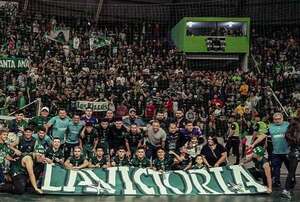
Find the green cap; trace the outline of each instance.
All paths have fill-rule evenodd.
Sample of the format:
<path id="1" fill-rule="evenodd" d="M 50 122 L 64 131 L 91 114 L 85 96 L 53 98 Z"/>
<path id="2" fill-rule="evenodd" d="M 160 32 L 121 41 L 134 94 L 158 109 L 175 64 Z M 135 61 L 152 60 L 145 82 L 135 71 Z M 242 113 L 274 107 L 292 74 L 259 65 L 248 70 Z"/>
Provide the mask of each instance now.
<path id="1" fill-rule="evenodd" d="M 259 147 L 255 147 L 253 150 L 253 153 L 260 157 L 263 157 L 265 153 L 265 149 L 261 146 L 257 146 Z"/>
<path id="2" fill-rule="evenodd" d="M 45 152 L 45 148 L 41 145 L 37 145 L 35 148 L 35 152 L 40 154 L 44 154 Z"/>

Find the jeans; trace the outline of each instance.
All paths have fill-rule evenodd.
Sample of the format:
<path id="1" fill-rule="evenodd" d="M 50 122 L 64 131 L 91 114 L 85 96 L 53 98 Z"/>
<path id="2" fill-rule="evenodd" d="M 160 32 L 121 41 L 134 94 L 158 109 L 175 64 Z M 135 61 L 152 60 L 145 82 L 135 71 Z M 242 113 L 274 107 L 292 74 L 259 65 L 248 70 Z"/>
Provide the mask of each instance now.
<path id="1" fill-rule="evenodd" d="M 267 185 L 267 178 L 265 174 L 265 172 L 260 172 L 255 169 L 257 168 L 252 167 L 254 168 L 249 168 L 248 170 L 254 178 L 255 180 L 259 181 L 261 179 L 263 180 L 263 184 L 266 185 Z"/>
<path id="2" fill-rule="evenodd" d="M 239 164 L 240 160 L 240 150 L 239 152 L 240 145 L 240 141 L 239 137 L 229 137 L 226 144 L 226 149 L 228 153 L 227 153 L 229 157 L 230 151 L 232 148 L 232 153 L 236 156 L 236 160 L 235 164 Z"/>
<path id="3" fill-rule="evenodd" d="M 273 178 L 275 183 L 280 184 L 280 170 L 283 162 L 288 170 L 289 170 L 289 161 L 287 155 L 288 154 L 272 154 L 271 157 L 271 162 L 273 170 Z"/>
<path id="4" fill-rule="evenodd" d="M 0 166 L 0 184 L 5 182 L 4 169 L 4 168 Z"/>
<path id="5" fill-rule="evenodd" d="M 289 156 L 289 167 L 288 174 L 285 185 L 285 189 L 288 191 L 289 191 L 294 188 L 296 180 L 295 175 L 298 164 L 298 159 L 294 156 Z"/>

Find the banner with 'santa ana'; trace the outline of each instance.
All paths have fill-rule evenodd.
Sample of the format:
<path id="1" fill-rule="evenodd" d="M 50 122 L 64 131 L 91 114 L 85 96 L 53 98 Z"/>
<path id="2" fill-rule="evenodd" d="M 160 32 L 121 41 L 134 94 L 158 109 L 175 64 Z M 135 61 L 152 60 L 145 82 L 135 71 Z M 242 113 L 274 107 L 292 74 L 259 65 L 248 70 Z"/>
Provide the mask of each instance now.
<path id="1" fill-rule="evenodd" d="M 254 179 L 244 167 L 236 165 L 224 167 L 219 167 L 207 169 L 197 169 L 185 171 L 179 170 L 162 173 L 149 169 L 129 167 L 113 167 L 105 169 L 99 168 L 94 169 L 72 170 L 68 170 L 52 164 L 45 165 L 45 175 L 42 184 L 42 189 L 45 194 L 68 195 L 156 195 L 198 195 L 251 194 L 265 193 L 268 189 L 254 180 Z"/>

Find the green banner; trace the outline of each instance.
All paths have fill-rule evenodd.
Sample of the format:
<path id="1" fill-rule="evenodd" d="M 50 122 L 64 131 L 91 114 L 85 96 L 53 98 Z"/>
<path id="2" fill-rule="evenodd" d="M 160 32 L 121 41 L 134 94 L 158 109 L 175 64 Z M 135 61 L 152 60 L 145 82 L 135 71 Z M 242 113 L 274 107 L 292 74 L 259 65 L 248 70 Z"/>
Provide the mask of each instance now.
<path id="1" fill-rule="evenodd" d="M 30 60 L 29 59 L 21 58 L 1 58 L 0 56 L 0 69 L 10 69 L 17 70 L 21 69 L 23 70 L 28 69 L 30 64 Z"/>
<path id="2" fill-rule="evenodd" d="M 87 110 L 85 109 L 90 108 L 94 111 L 107 111 L 108 109 L 108 102 L 96 102 L 82 101 L 78 101 L 76 102 L 77 110 Z"/>
<path id="3" fill-rule="evenodd" d="M 202 195 L 245 194 L 249 194 L 266 193 L 266 187 L 256 182 L 246 169 L 241 166 L 236 165 L 225 167 L 210 168 L 209 170 L 203 169 L 197 169 L 186 171 L 179 170 L 160 173 L 151 169 L 136 168 L 130 167 L 113 167 L 106 169 L 97 168 L 95 169 L 71 170 L 67 170 L 59 166 L 47 164 L 41 188 L 45 194 L 70 195 Z"/>

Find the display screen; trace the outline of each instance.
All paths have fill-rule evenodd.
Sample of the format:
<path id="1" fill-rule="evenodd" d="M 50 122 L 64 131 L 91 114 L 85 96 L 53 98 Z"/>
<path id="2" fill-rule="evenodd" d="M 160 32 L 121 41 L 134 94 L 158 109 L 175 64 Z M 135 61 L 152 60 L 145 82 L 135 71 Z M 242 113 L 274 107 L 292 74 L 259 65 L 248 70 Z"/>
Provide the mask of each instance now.
<path id="1" fill-rule="evenodd" d="M 224 52 L 226 47 L 226 44 L 225 37 L 208 37 L 206 40 L 207 51 L 210 52 Z"/>

